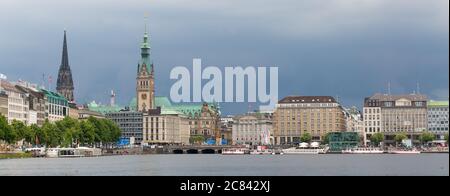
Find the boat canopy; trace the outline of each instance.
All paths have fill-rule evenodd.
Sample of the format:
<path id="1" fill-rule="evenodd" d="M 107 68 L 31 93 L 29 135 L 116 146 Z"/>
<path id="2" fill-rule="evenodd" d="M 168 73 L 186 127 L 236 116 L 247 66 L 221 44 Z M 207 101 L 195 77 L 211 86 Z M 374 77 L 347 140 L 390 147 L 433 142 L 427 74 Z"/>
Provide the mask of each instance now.
<path id="1" fill-rule="evenodd" d="M 317 142 L 312 142 L 310 146 L 314 148 L 318 148 L 319 147 L 319 143 Z"/>
<path id="2" fill-rule="evenodd" d="M 302 148 L 306 148 L 310 145 L 308 143 L 302 142 L 302 144 L 301 142 L 299 146 Z"/>

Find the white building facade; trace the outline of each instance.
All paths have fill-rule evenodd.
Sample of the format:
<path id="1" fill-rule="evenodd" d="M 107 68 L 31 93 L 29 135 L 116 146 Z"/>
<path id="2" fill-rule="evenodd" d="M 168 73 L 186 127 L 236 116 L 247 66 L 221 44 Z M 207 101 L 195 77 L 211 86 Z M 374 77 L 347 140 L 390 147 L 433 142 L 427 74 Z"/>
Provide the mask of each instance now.
<path id="1" fill-rule="evenodd" d="M 69 116 L 69 105 L 67 99 L 61 95 L 57 93 L 45 90 L 42 90 L 45 96 L 45 115 L 46 117 L 50 122 L 54 122 L 62 120 L 66 117 Z"/>
<path id="2" fill-rule="evenodd" d="M 0 79 L 1 80 L 2 80 L 1 84 L 2 88 L 4 91 L 8 96 L 8 123 L 10 123 L 14 120 L 17 120 L 22 122 L 26 124 L 28 124 L 29 117 L 28 116 L 29 105 L 27 97 L 27 95 L 21 91 L 13 84 L 5 80 Z"/>
<path id="3" fill-rule="evenodd" d="M 428 115 L 428 130 L 436 135 L 436 139 L 439 140 L 444 140 L 445 133 L 446 134 L 448 134 L 449 128 L 449 102 L 447 101 L 430 101 L 427 103 Z"/>
<path id="4" fill-rule="evenodd" d="M 393 139 L 396 133 L 407 133 L 408 137 L 414 135 L 415 142 L 418 142 L 418 137 L 422 132 L 427 130 L 428 123 L 427 116 L 427 96 L 419 94 L 401 95 L 376 94 L 372 96 L 365 98 L 364 106 L 363 110 L 364 114 L 364 130 L 368 139 L 375 133 L 383 133 L 385 136 L 386 142 L 394 142 Z"/>
<path id="5" fill-rule="evenodd" d="M 273 128 L 272 124 L 273 124 L 272 120 L 273 116 L 271 114 L 259 113 L 250 113 L 245 115 L 240 116 L 236 116 L 233 120 L 232 131 L 232 140 L 233 144 L 237 144 L 237 145 L 241 144 L 260 145 L 270 145 L 272 142 L 272 134 Z"/>
<path id="6" fill-rule="evenodd" d="M 176 144 L 187 145 L 189 144 L 190 132 L 189 120 L 185 117 L 180 114 L 169 114 L 161 113 L 160 108 L 154 109 L 148 111 L 143 114 L 143 139 L 142 143 L 146 145 L 159 144 Z"/>

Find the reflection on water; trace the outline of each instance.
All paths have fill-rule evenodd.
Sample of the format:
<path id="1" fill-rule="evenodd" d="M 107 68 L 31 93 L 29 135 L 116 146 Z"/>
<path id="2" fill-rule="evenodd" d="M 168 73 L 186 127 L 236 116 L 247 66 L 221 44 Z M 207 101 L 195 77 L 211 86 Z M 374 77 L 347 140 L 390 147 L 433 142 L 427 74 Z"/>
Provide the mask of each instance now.
<path id="1" fill-rule="evenodd" d="M 130 156 L 117 156 L 82 158 L 50 159 L 44 158 L 26 159 L 0 160 L 0 175 L 153 175 L 162 176 L 171 175 L 190 176 L 217 175 L 221 176 L 226 175 L 250 176 L 267 175 L 271 176 L 276 175 L 383 175 L 449 175 L 449 154 L 393 155 L 386 154 L 378 155 L 253 155 L 232 155 L 228 156 L 213 154 L 215 155 L 188 155 L 152 155 Z"/>

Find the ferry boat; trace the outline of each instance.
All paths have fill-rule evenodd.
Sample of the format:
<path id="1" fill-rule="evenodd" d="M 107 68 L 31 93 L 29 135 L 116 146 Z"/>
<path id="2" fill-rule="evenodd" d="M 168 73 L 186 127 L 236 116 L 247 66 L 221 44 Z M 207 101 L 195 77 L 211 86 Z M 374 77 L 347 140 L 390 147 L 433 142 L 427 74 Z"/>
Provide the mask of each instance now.
<path id="1" fill-rule="evenodd" d="M 321 148 L 319 147 L 319 143 L 315 142 L 314 142 L 310 145 L 306 143 L 302 143 L 298 146 L 300 147 L 294 147 L 286 149 L 284 149 L 281 151 L 285 154 L 324 154 L 327 152 L 328 148 Z"/>
<path id="2" fill-rule="evenodd" d="M 223 149 L 222 151 L 222 155 L 244 155 L 245 153 L 245 149 L 240 149 L 241 148 L 237 149 Z"/>
<path id="3" fill-rule="evenodd" d="M 390 154 L 420 154 L 421 152 L 421 151 L 414 149 L 410 150 L 391 150 L 387 152 Z"/>
<path id="4" fill-rule="evenodd" d="M 343 150 L 342 151 L 343 154 L 383 154 L 384 152 L 383 150 L 379 148 L 363 147 L 358 147 L 354 148 L 351 148 Z"/>
<path id="5" fill-rule="evenodd" d="M 294 148 L 283 149 L 283 153 L 286 154 L 323 154 L 325 153 L 325 149 L 307 149 L 303 148 L 293 147 Z"/>
<path id="6" fill-rule="evenodd" d="M 47 149 L 46 156 L 46 157 L 51 158 L 67 158 L 80 157 L 84 157 L 101 156 L 102 154 L 101 149 L 95 148 L 80 147 L 78 148 L 51 148 Z"/>
<path id="7" fill-rule="evenodd" d="M 270 150 L 253 150 L 249 152 L 251 153 L 249 154 L 254 155 L 270 155 L 274 153 Z"/>
<path id="8" fill-rule="evenodd" d="M 250 154 L 253 155 L 271 155 L 273 152 L 273 150 L 268 148 L 267 146 L 257 146 L 256 149 L 250 151 Z"/>
<path id="9" fill-rule="evenodd" d="M 285 153 L 281 150 L 276 151 L 272 152 L 272 155 L 282 155 Z"/>
<path id="10" fill-rule="evenodd" d="M 25 152 L 29 152 L 33 154 L 31 155 L 34 157 L 45 157 L 46 155 L 46 149 L 43 147 L 39 148 L 35 147 L 36 148 L 29 148 L 25 149 Z"/>

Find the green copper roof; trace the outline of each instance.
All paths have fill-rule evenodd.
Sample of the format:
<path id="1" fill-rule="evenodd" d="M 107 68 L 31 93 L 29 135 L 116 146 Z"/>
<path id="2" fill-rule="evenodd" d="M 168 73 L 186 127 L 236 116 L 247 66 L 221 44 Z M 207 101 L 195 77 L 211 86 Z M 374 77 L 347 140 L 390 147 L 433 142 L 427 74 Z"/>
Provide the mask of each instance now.
<path id="1" fill-rule="evenodd" d="M 141 44 L 141 59 L 138 65 L 138 72 L 140 72 L 142 67 L 143 66 L 145 65 L 147 69 L 148 74 L 149 74 L 153 72 L 153 64 L 151 60 L 151 49 L 149 41 L 149 36 L 147 32 L 145 32 L 144 36 L 143 41 Z"/>
<path id="2" fill-rule="evenodd" d="M 155 96 L 155 106 L 158 107 L 162 107 L 160 108 L 167 107 L 171 107 L 172 105 L 169 99 L 166 97 L 157 96 L 156 98 Z"/>
<path id="3" fill-rule="evenodd" d="M 428 101 L 427 106 L 430 107 L 448 107 L 449 105 L 449 101 Z"/>
<path id="4" fill-rule="evenodd" d="M 138 99 L 134 98 L 130 101 L 129 106 L 130 110 L 135 111 L 137 110 L 137 100 Z"/>
<path id="5" fill-rule="evenodd" d="M 112 106 L 108 105 L 102 105 L 98 104 L 94 101 L 88 104 L 88 109 L 91 111 L 100 113 L 104 115 L 109 113 L 118 112 L 122 109 L 124 109 L 121 107 L 116 105 Z"/>
<path id="6" fill-rule="evenodd" d="M 58 100 L 67 102 L 67 99 L 63 96 L 57 93 L 43 89 L 40 89 L 45 95 L 46 96 L 50 98 L 52 98 Z"/>
<path id="7" fill-rule="evenodd" d="M 161 107 L 161 110 L 162 114 L 185 114 L 183 115 L 194 117 L 192 116 L 200 115 L 203 107 L 203 104 L 172 104 L 168 97 L 158 96 L 156 97 L 155 98 L 155 107 Z M 136 98 L 133 98 L 131 102 L 130 103 L 130 110 L 132 107 L 136 108 Z M 214 111 L 215 111 L 219 108 L 214 104 L 209 104 L 209 108 Z"/>

